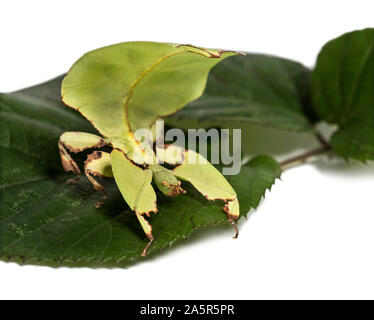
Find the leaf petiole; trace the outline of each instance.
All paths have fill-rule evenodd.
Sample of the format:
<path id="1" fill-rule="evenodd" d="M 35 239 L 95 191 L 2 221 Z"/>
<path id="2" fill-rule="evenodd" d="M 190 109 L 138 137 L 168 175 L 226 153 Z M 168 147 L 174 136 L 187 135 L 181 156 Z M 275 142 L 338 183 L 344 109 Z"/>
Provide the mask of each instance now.
<path id="1" fill-rule="evenodd" d="M 316 148 L 300 155 L 293 157 L 290 158 L 279 163 L 282 169 L 282 170 L 301 164 L 305 163 L 311 158 L 328 152 L 332 150 L 330 146 L 323 137 L 320 133 L 316 133 L 316 137 L 321 144 L 321 147 Z"/>

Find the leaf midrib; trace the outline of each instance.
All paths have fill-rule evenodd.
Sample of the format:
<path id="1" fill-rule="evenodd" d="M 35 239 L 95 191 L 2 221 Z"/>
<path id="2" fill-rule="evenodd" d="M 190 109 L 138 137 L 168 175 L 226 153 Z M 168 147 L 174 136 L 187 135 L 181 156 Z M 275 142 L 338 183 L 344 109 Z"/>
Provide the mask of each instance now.
<path id="1" fill-rule="evenodd" d="M 355 78 L 354 79 L 352 87 L 348 97 L 347 102 L 345 106 L 345 111 L 342 116 L 341 122 L 340 125 L 344 124 L 349 117 L 350 111 L 352 110 L 352 106 L 357 93 L 357 87 L 363 73 L 365 65 L 367 64 L 369 58 L 373 52 L 374 48 L 374 37 L 373 37 L 370 44 L 365 51 L 365 52 L 358 71 Z"/>

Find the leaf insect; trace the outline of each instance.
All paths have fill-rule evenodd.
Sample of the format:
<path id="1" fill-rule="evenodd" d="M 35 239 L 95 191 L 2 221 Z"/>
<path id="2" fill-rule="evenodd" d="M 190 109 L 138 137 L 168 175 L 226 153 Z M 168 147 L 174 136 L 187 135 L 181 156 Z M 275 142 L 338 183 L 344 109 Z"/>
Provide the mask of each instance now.
<path id="1" fill-rule="evenodd" d="M 175 112 L 201 95 L 205 87 L 208 74 L 212 67 L 224 59 L 238 53 L 221 50 L 204 49 L 189 45 L 178 45 L 166 43 L 144 42 L 126 42 L 98 49 L 87 53 L 74 64 L 62 83 L 62 101 L 68 106 L 80 112 L 97 130 L 102 136 L 81 132 L 66 132 L 61 135 L 58 144 L 63 168 L 76 174 L 77 178 L 67 181 L 71 183 L 77 183 L 81 174 L 80 169 L 70 154 L 93 148 L 112 147 L 112 152 L 93 151 L 84 163 L 84 173 L 91 182 L 94 188 L 103 192 L 105 199 L 106 191 L 95 177 L 113 178 L 128 205 L 134 212 L 149 240 L 141 254 L 145 256 L 154 239 L 151 225 L 146 219 L 152 212 L 157 213 L 156 194 L 152 182 L 165 196 L 176 196 L 185 193 L 181 185 L 181 181 L 188 181 L 208 200 L 222 199 L 225 203 L 223 208 L 236 232 L 235 239 L 239 233 L 235 221 L 239 216 L 239 205 L 235 191 L 219 171 L 199 154 L 191 150 L 186 150 L 172 145 L 161 150 L 146 150 L 133 134 L 136 130 L 144 128 L 154 130 L 156 120 Z M 176 165 L 172 171 L 160 165 L 160 154 L 164 163 Z M 95 207 L 100 207 L 104 201 L 100 201 Z"/>

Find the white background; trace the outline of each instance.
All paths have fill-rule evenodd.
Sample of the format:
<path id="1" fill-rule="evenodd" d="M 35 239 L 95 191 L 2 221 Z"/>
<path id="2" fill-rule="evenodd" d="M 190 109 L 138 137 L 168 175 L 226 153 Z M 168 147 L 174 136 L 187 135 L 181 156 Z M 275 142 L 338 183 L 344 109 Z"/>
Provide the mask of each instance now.
<path id="1" fill-rule="evenodd" d="M 342 164 L 336 165 L 323 161 L 288 170 L 275 185 L 258 210 L 240 225 L 241 233 L 237 241 L 231 239 L 231 228 L 219 228 L 197 233 L 184 244 L 127 269 L 105 270 L 77 269 L 24 266 L 0 262 L 0 298 L 101 298 L 138 299 L 191 298 L 196 299 L 329 298 L 374 298 L 374 205 L 372 200 L 374 192 L 374 165 Z M 131 40 L 163 41 L 274 54 L 298 60 L 309 66 L 313 65 L 320 47 L 328 40 L 348 31 L 373 26 L 374 3 L 370 1 L 206 1 L 139 1 L 12 1 L 0 2 L 0 92 L 11 91 L 47 80 L 66 71 L 74 61 L 87 51 L 104 45 Z"/>

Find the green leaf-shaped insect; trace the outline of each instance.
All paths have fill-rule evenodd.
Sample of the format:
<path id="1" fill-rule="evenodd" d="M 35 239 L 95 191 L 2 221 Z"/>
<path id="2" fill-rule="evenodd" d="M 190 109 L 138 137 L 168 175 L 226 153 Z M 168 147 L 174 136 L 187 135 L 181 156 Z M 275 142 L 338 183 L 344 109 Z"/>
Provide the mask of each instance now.
<path id="1" fill-rule="evenodd" d="M 75 63 L 62 83 L 62 99 L 65 104 L 77 110 L 88 119 L 102 136 L 79 132 L 65 132 L 60 136 L 59 147 L 62 163 L 65 170 L 74 172 L 78 178 L 67 182 L 79 182 L 80 170 L 68 151 L 75 153 L 90 148 L 112 147 L 111 153 L 96 150 L 88 156 L 84 166 L 84 173 L 96 189 L 105 192 L 104 188 L 93 176 L 114 178 L 126 202 L 135 213 L 149 240 L 141 255 L 146 255 L 148 248 L 154 240 L 150 223 L 144 218 L 152 212 L 157 213 L 156 194 L 152 186 L 152 181 L 165 196 L 175 196 L 185 192 L 178 179 L 188 181 L 209 200 L 222 199 L 225 203 L 224 209 L 236 232 L 236 237 L 238 232 L 234 222 L 239 216 L 239 204 L 234 190 L 220 172 L 200 155 L 193 151 L 171 146 L 156 153 L 152 150 L 145 150 L 141 143 L 134 137 L 134 132 L 139 129 L 154 129 L 156 120 L 173 113 L 200 96 L 203 92 L 210 69 L 223 59 L 237 53 L 220 50 L 210 50 L 187 45 L 146 42 L 127 42 L 98 49 L 87 53 Z M 164 163 L 178 164 L 172 171 L 160 165 L 160 154 Z M 101 206 L 102 201 L 95 206 Z M 193 158 L 198 161 L 189 161 Z"/>

